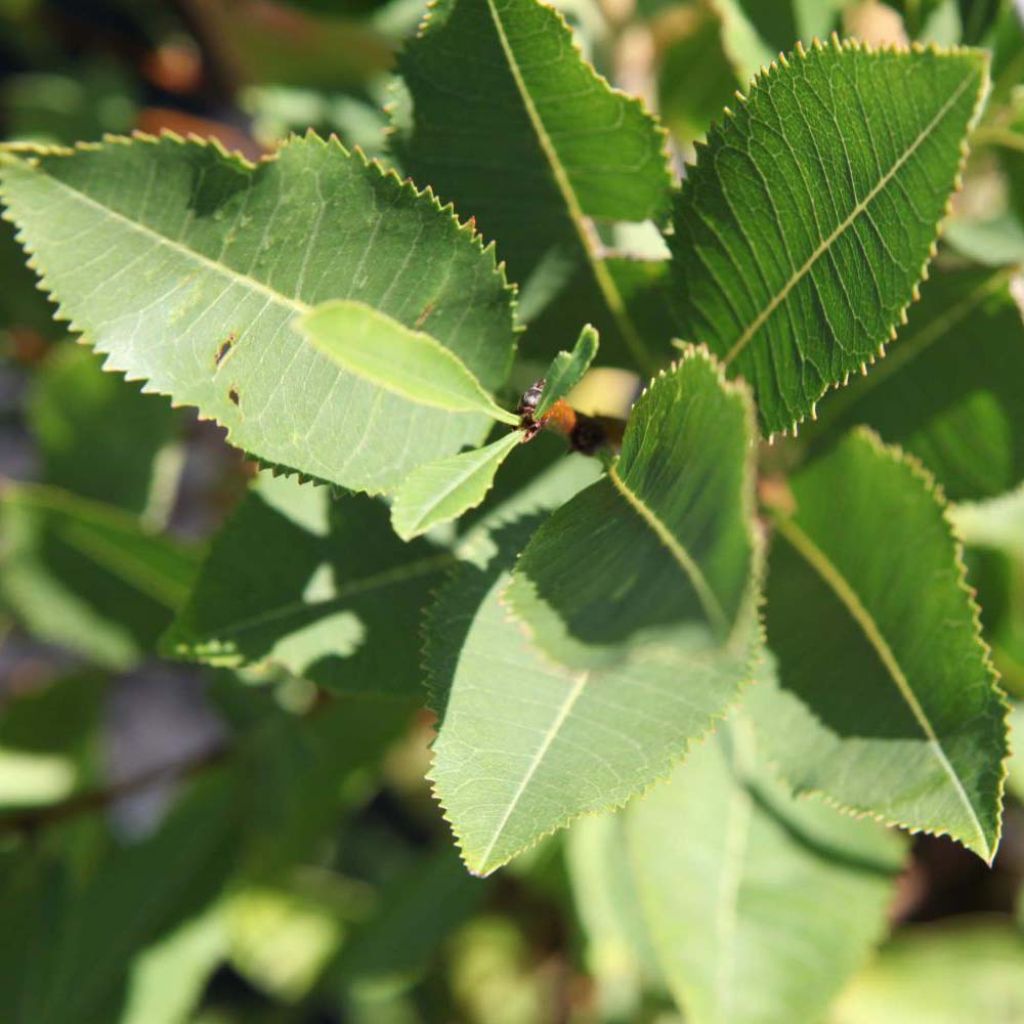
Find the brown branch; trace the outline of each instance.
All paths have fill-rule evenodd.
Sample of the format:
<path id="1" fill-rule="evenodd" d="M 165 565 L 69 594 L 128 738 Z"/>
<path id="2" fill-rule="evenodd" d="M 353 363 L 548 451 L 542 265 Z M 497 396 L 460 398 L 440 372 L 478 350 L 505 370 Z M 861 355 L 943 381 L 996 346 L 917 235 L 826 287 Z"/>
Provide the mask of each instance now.
<path id="1" fill-rule="evenodd" d="M 16 832 L 31 833 L 53 824 L 105 809 L 120 799 L 164 781 L 182 781 L 192 778 L 221 763 L 229 753 L 230 746 L 224 745 L 207 751 L 196 757 L 151 768 L 128 779 L 106 786 L 80 792 L 54 804 L 26 809 L 0 816 L 0 834 Z"/>

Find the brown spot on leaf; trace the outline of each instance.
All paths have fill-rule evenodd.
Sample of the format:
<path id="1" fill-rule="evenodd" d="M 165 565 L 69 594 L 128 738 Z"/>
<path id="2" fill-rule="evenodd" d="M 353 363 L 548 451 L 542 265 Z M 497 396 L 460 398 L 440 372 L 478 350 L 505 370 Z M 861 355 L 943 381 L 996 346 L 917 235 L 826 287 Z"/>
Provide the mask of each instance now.
<path id="1" fill-rule="evenodd" d="M 215 355 L 215 366 L 218 368 L 232 347 L 237 337 L 235 333 L 231 332 L 219 347 Z"/>
<path id="2" fill-rule="evenodd" d="M 228 398 L 235 406 L 239 406 L 240 402 L 240 395 L 237 386 L 232 386 L 228 391 Z"/>
<path id="3" fill-rule="evenodd" d="M 432 300 L 425 305 L 414 323 L 414 328 L 419 330 L 423 325 L 434 310 L 436 306 L 435 302 Z"/>

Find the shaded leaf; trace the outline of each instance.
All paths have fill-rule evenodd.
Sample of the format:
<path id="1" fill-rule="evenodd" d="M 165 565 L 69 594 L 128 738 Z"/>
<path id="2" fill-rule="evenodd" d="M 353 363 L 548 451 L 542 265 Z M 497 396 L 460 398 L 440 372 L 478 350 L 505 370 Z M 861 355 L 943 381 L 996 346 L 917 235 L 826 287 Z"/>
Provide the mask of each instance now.
<path id="1" fill-rule="evenodd" d="M 296 325 L 312 346 L 341 368 L 413 403 L 451 412 L 478 413 L 512 425 L 518 424 L 518 417 L 500 408 L 459 358 L 428 335 L 414 330 L 360 302 L 349 300 L 331 300 L 298 317 Z"/>
<path id="2" fill-rule="evenodd" d="M 873 823 L 850 821 L 829 808 L 795 799 L 770 776 L 747 721 L 742 718 L 696 749 L 665 785 L 658 786 L 626 811 L 628 843 L 641 909 L 664 975 L 688 1021 L 698 1024 L 770 1024 L 782 1020 L 817 1021 L 837 991 L 885 931 L 887 907 L 902 860 L 902 844 Z"/>
<path id="3" fill-rule="evenodd" d="M 9 484 L 0 495 L 0 519 L 4 541 L 0 554 L 0 596 L 19 619 L 35 636 L 67 647 L 104 666 L 125 669 L 154 647 L 156 640 L 186 596 L 198 561 L 193 550 L 164 537 L 147 533 L 132 515 L 52 488 Z"/>
<path id="4" fill-rule="evenodd" d="M 822 395 L 876 355 L 899 322 L 923 274 L 961 164 L 964 140 L 986 86 L 986 57 L 978 51 L 874 51 L 835 40 L 831 46 L 801 50 L 760 76 L 736 112 L 712 129 L 677 203 L 671 244 L 682 336 L 709 345 L 735 374 L 740 374 L 752 385 L 765 432 L 787 430 L 808 416 Z"/>
<path id="5" fill-rule="evenodd" d="M 752 516 L 751 465 L 752 414 L 745 389 L 724 383 L 718 365 L 702 350 L 689 349 L 675 368 L 658 376 L 632 409 L 620 455 L 607 476 L 557 511 L 534 536 L 518 562 L 508 596 L 513 608 L 529 627 L 539 646 L 564 663 L 585 667 L 615 659 L 625 646 L 651 639 L 671 643 L 676 633 L 690 633 L 690 643 L 703 633 L 709 651 L 746 627 L 750 603 L 757 588 L 758 556 Z"/>
<path id="6" fill-rule="evenodd" d="M 495 474 L 505 460 L 522 442 L 522 433 L 513 430 L 485 447 L 426 464 L 413 471 L 399 489 L 392 507 L 392 526 L 401 539 L 409 540 L 442 523 L 452 520 L 481 503 L 492 486 Z"/>
<path id="7" fill-rule="evenodd" d="M 19 694 L 5 704 L 0 721 L 0 808 L 38 806 L 62 800 L 94 781 L 98 766 L 96 735 L 106 678 L 98 674 L 73 674 L 41 689 Z"/>
<path id="8" fill-rule="evenodd" d="M 223 885 L 231 866 L 239 825 L 237 779 L 219 775 L 191 788 L 155 835 L 137 844 L 108 848 L 93 871 L 80 883 L 73 881 L 64 866 L 33 866 L 30 874 L 5 882 L 14 886 L 33 909 L 26 917 L 18 896 L 9 890 L 0 902 L 2 913 L 4 984 L 0 985 L 0 1017 L 15 1024 L 64 1024 L 71 1020 L 85 1024 L 104 1024 L 117 1019 L 135 956 L 175 926 L 205 906 Z M 38 919 L 36 941 L 25 942 L 24 922 Z"/>
<path id="9" fill-rule="evenodd" d="M 877 429 L 885 440 L 897 443 L 916 456 L 933 472 L 952 500 L 974 499 L 1002 494 L 1024 480 L 1024 404 L 1020 400 L 1019 382 L 1024 379 L 1024 326 L 1018 306 L 1010 294 L 1010 272 L 969 270 L 935 276 L 925 287 L 894 347 L 872 372 L 823 402 L 818 423 L 809 425 L 813 451 L 820 451 L 852 426 L 863 422 Z"/>
<path id="10" fill-rule="evenodd" d="M 743 390 L 724 383 L 708 357 L 693 349 L 676 369 L 656 380 L 634 410 L 613 485 L 605 478 L 580 493 L 543 525 L 509 574 L 530 522 L 498 534 L 499 553 L 483 571 L 463 568 L 441 592 L 428 620 L 427 667 L 435 706 L 442 715 L 431 776 L 471 871 L 486 874 L 579 814 L 618 806 L 663 775 L 722 714 L 748 676 L 758 633 L 755 609 L 760 564 L 751 515 L 751 413 Z M 718 611 L 708 620 L 707 601 Z"/>
<path id="11" fill-rule="evenodd" d="M 1024 938 L 1019 929 L 994 919 L 960 917 L 949 923 L 906 928 L 884 947 L 879 957 L 855 980 L 836 1007 L 830 1024 L 958 1024 L 969 1020 L 1011 1023 L 1024 1017 L 1024 973 L 1020 968 L 1024 955 Z"/>
<path id="12" fill-rule="evenodd" d="M 539 418 L 549 411 L 554 404 L 565 397 L 583 378 L 597 354 L 599 345 L 598 334 L 592 326 L 586 325 L 581 331 L 573 350 L 569 352 L 561 351 L 556 355 L 545 374 L 545 385 L 541 400 L 535 412 L 535 417 Z"/>
<path id="13" fill-rule="evenodd" d="M 405 696 L 419 693 L 419 669 L 414 645 L 394 638 L 415 636 L 421 611 L 454 555 L 422 540 L 404 544 L 392 532 L 384 504 L 351 494 L 333 500 L 328 489 L 264 474 L 214 541 L 192 592 L 161 645 L 171 655 L 231 667 L 267 661 L 337 691 Z"/>
<path id="14" fill-rule="evenodd" d="M 29 422 L 39 446 L 45 481 L 78 494 L 141 514 L 146 507 L 154 475 L 154 459 L 172 437 L 175 421 L 170 404 L 160 397 L 141 393 L 138 388 L 116 375 L 102 372 L 101 361 L 92 351 L 66 343 L 55 350 L 34 377 L 29 404 Z"/>
<path id="15" fill-rule="evenodd" d="M 585 217 L 636 222 L 665 214 L 671 183 L 660 129 L 638 100 L 614 91 L 580 55 L 562 15 L 539 0 L 446 0 L 432 5 L 418 35 L 401 56 L 398 67 L 411 95 L 413 111 L 400 116 L 396 148 L 402 164 L 417 181 L 428 182 L 464 216 L 473 215 L 485 236 L 496 241 L 513 277 L 521 283 L 545 260 L 555 259 L 586 268 L 580 283 L 589 307 L 607 308 L 632 357 L 650 364 L 651 359 L 593 242 Z"/>
<path id="16" fill-rule="evenodd" d="M 514 347 L 510 292 L 490 250 L 435 201 L 331 141 L 292 139 L 271 159 L 252 166 L 214 146 L 163 139 L 112 140 L 75 151 L 0 160 L 0 194 L 47 288 L 60 302 L 60 314 L 108 357 L 106 364 L 225 425 L 232 442 L 263 459 L 358 490 L 388 491 L 418 465 L 482 440 L 489 426 L 488 417 L 449 413 L 411 403 L 343 370 L 290 329 L 295 318 L 330 298 L 362 302 L 411 329 L 423 331 L 458 357 L 487 390 L 502 384 Z"/>
<path id="17" fill-rule="evenodd" d="M 766 614 L 769 644 L 778 661 L 778 688 L 768 680 L 752 692 L 750 701 L 769 757 L 797 790 L 821 793 L 831 802 L 914 830 L 948 834 L 988 861 L 993 857 L 999 840 L 1006 738 L 1005 708 L 976 618 L 976 608 L 966 588 L 959 547 L 929 475 L 895 449 L 885 447 L 868 430 L 859 430 L 791 480 L 796 513 L 777 519 L 769 572 Z"/>

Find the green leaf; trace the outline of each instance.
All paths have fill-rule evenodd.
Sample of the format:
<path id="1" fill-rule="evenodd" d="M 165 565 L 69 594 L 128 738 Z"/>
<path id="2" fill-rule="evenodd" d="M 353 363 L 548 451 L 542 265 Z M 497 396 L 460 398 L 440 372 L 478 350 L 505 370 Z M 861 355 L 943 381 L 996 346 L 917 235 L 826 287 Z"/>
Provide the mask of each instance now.
<path id="1" fill-rule="evenodd" d="M 118 1019 L 132 965 L 139 953 L 203 907 L 218 893 L 232 867 L 237 843 L 241 786 L 237 778 L 218 775 L 190 788 L 157 833 L 136 844 L 109 847 L 82 882 L 74 881 L 66 864 L 50 870 L 40 864 L 22 878 L 5 879 L 7 890 L 0 901 L 3 977 L 0 986 L 0 1018 L 12 1024 L 105 1024 Z M 26 941 L 25 922 L 45 917 L 49 906 L 54 916 L 36 941 Z M 21 899 L 27 899 L 28 916 L 11 890 L 21 888 Z"/>
<path id="2" fill-rule="evenodd" d="M 896 344 L 872 372 L 822 403 L 818 423 L 809 425 L 813 453 L 818 453 L 857 423 L 870 424 L 888 441 L 897 443 L 923 461 L 953 501 L 998 496 L 1024 480 L 1024 404 L 1020 400 L 1019 382 L 1024 379 L 1024 322 L 1010 291 L 1011 271 L 967 270 L 935 275 L 922 290 L 921 302 L 912 308 L 908 324 L 899 334 Z"/>
<path id="3" fill-rule="evenodd" d="M 750 650 L 755 632 L 752 621 L 734 650 L 721 652 L 698 641 L 640 647 L 609 666 L 581 671 L 556 662 L 528 642 L 523 623 L 510 613 L 507 597 L 511 566 L 530 525 L 529 520 L 495 535 L 500 551 L 483 572 L 463 565 L 441 591 L 427 621 L 426 665 L 432 692 L 432 705 L 442 713 L 430 776 L 468 867 L 474 874 L 487 875 L 549 833 L 585 813 L 619 806 L 662 776 L 722 714 L 749 674 Z"/>
<path id="4" fill-rule="evenodd" d="M 961 1024 L 966 1021 L 1013 1022 L 1024 1018 L 1024 974 L 1019 967 L 1024 959 L 1024 937 L 1019 929 L 995 919 L 958 917 L 938 925 L 916 926 L 902 930 L 845 992 L 830 1019 L 833 1024 Z"/>
<path id="5" fill-rule="evenodd" d="M 264 474 L 213 543 L 190 596 L 161 645 L 171 655 L 229 667 L 265 661 L 337 691 L 405 697 L 419 693 L 419 669 L 414 645 L 394 638 L 415 636 L 422 607 L 455 556 L 422 540 L 403 545 L 392 533 L 386 507 L 372 499 L 348 494 L 333 501 L 327 489 Z"/>
<path id="6" fill-rule="evenodd" d="M 174 612 L 185 599 L 196 567 L 195 552 L 167 538 L 147 533 L 133 516 L 55 489 L 25 485 L 7 485 L 0 496 L 0 521 L 4 542 L 0 555 L 0 596 L 28 630 L 41 639 L 69 647 L 101 665 L 115 669 L 128 668 L 153 646 Z"/>
<path id="7" fill-rule="evenodd" d="M 986 85 L 986 56 L 976 51 L 872 51 L 833 39 L 832 45 L 801 49 L 760 76 L 735 113 L 713 128 L 682 188 L 670 240 L 682 337 L 707 344 L 725 362 L 731 375 L 741 375 L 752 385 L 766 433 L 790 429 L 810 414 L 823 394 L 877 354 L 901 320 L 925 269 L 961 165 L 965 136 L 977 113 Z"/>
<path id="8" fill-rule="evenodd" d="M 665 989 L 641 912 L 635 879 L 628 858 L 625 813 L 586 816 L 573 824 L 566 834 L 566 863 L 572 885 L 575 906 L 586 940 L 586 966 L 598 986 L 598 1005 L 602 1020 L 627 1021 L 638 1019 L 644 990 Z"/>
<path id="9" fill-rule="evenodd" d="M 746 719 L 741 719 L 693 752 L 667 783 L 656 787 L 626 811 L 628 843 L 641 907 L 662 971 L 681 1009 L 692 1024 L 774 1024 L 778 1021 L 818 1021 L 843 982 L 859 965 L 886 928 L 886 912 L 901 865 L 902 844 L 874 824 L 850 820 L 825 807 L 794 798 L 772 778 Z"/>
<path id="10" fill-rule="evenodd" d="M 510 292 L 490 250 L 436 201 L 339 146 L 336 140 L 293 139 L 256 167 L 211 146 L 165 138 L 110 141 L 74 151 L 18 158 L 6 153 L 0 162 L 0 194 L 46 287 L 60 303 L 60 313 L 108 358 L 105 364 L 225 425 L 233 443 L 265 460 L 360 491 L 390 491 L 418 465 L 482 441 L 490 418 L 420 406 L 344 370 L 290 328 L 296 318 L 331 298 L 360 302 L 414 330 L 426 333 L 460 359 L 485 389 L 493 390 L 504 382 L 514 347 Z"/>
<path id="11" fill-rule="evenodd" d="M 591 325 L 587 325 L 582 330 L 572 352 L 561 351 L 554 358 L 545 375 L 545 388 L 540 402 L 534 414 L 538 419 L 548 412 L 555 403 L 563 398 L 580 382 L 598 353 L 599 341 L 597 332 Z"/>
<path id="12" fill-rule="evenodd" d="M 62 344 L 50 355 L 35 376 L 29 401 L 29 422 L 39 446 L 45 482 L 139 514 L 146 508 L 154 478 L 154 460 L 172 437 L 176 418 L 167 400 L 145 394 L 115 374 L 104 373 L 95 353 L 76 345 Z"/>
<path id="13" fill-rule="evenodd" d="M 427 664 L 435 708 L 442 713 L 431 776 L 471 871 L 486 875 L 548 833 L 586 812 L 618 806 L 662 776 L 723 713 L 749 675 L 757 634 L 756 613 L 760 558 L 751 516 L 751 410 L 742 388 L 724 383 L 708 356 L 692 349 L 674 371 L 658 378 L 634 409 L 613 484 L 607 478 L 582 491 L 543 525 L 509 574 L 529 522 L 497 535 L 500 551 L 483 572 L 464 567 L 441 592 L 428 620 Z"/>
<path id="14" fill-rule="evenodd" d="M 670 644 L 685 636 L 684 644 L 717 648 L 744 634 L 757 585 L 759 558 L 752 514 L 752 410 L 744 387 L 725 383 L 718 365 L 702 350 L 688 349 L 677 366 L 656 378 L 634 407 L 625 432 L 621 454 L 607 476 L 560 509 L 536 533 L 517 564 L 508 598 L 540 647 L 564 663 L 584 668 L 616 660 L 629 645 L 656 640 Z"/>
<path id="15" fill-rule="evenodd" d="M 1005 708 L 979 627 L 976 608 L 965 585 L 959 545 L 927 472 L 863 428 L 791 479 L 796 513 L 778 518 L 770 563 L 766 613 L 769 644 L 778 661 L 778 688 L 769 680 L 752 691 L 750 700 L 770 758 L 799 792 L 817 792 L 843 807 L 918 831 L 948 834 L 988 861 L 993 857 L 999 840 L 1006 737 Z"/>
<path id="16" fill-rule="evenodd" d="M 344 371 L 357 376 L 413 403 L 455 413 L 479 413 L 511 425 L 518 425 L 518 417 L 498 406 L 463 362 L 443 345 L 423 332 L 413 330 L 361 302 L 350 300 L 331 300 L 301 315 L 296 322 L 297 328 L 311 345 Z"/>
<path id="17" fill-rule="evenodd" d="M 494 239 L 514 278 L 522 283 L 545 260 L 564 260 L 587 271 L 581 284 L 592 305 L 608 309 L 634 358 L 649 366 L 652 360 L 592 239 L 586 218 L 633 221 L 660 218 L 666 211 L 671 182 L 666 159 L 664 134 L 638 100 L 615 91 L 583 59 L 561 14 L 538 0 L 445 0 L 432 5 L 418 35 L 401 56 L 398 67 L 411 96 L 413 110 L 401 116 L 395 145 L 402 164 L 417 181 L 428 182 L 464 216 L 472 215 L 487 238 Z"/>
<path id="18" fill-rule="evenodd" d="M 0 722 L 0 808 L 40 806 L 62 800 L 100 779 L 96 737 L 107 679 L 102 675 L 77 673 L 44 687 L 18 694 L 6 703 Z"/>
<path id="19" fill-rule="evenodd" d="M 410 540 L 480 504 L 492 486 L 495 474 L 505 460 L 522 442 L 522 433 L 513 431 L 485 447 L 429 463 L 414 470 L 399 489 L 392 507 L 392 524 L 395 531 L 403 540 Z"/>

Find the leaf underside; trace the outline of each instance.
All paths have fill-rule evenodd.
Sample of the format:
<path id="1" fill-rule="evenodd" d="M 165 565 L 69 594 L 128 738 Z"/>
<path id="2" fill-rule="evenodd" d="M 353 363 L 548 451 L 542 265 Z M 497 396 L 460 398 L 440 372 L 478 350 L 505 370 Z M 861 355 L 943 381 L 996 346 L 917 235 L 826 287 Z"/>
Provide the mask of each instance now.
<path id="1" fill-rule="evenodd" d="M 826 807 L 794 798 L 772 778 L 746 719 L 740 717 L 694 751 L 669 779 L 624 811 L 628 848 L 643 917 L 665 979 L 692 1024 L 755 1024 L 819 1020 L 839 988 L 860 964 L 886 928 L 886 911 L 900 866 L 902 843 L 873 823 L 851 820 Z"/>
<path id="2" fill-rule="evenodd" d="M 459 358 L 489 392 L 503 384 L 514 349 L 511 296 L 491 250 L 433 199 L 343 149 L 336 140 L 292 139 L 272 158 L 253 167 L 213 146 L 166 137 L 123 140 L 22 159 L 6 155 L 0 165 L 0 195 L 44 286 L 60 304 L 60 312 L 115 368 L 226 426 L 232 442 L 262 459 L 357 490 L 388 491 L 418 465 L 480 442 L 490 426 L 487 418 L 422 407 L 343 370 L 292 330 L 294 318 L 327 299 L 354 299 L 414 330 L 425 332 Z"/>
<path id="3" fill-rule="evenodd" d="M 797 53 L 762 74 L 735 112 L 712 130 L 683 186 L 675 212 L 670 243 L 682 337 L 707 344 L 726 364 L 731 375 L 742 375 L 753 388 L 763 429 L 769 434 L 793 428 L 811 414 L 822 395 L 876 356 L 901 321 L 924 272 L 961 165 L 966 134 L 978 111 L 987 80 L 985 55 L 978 51 L 875 51 L 837 42 Z"/>

